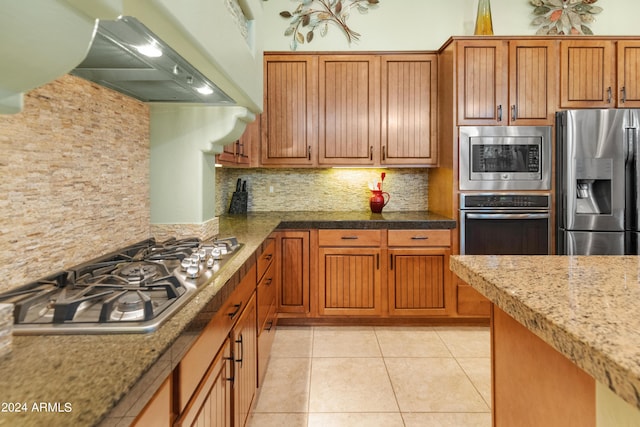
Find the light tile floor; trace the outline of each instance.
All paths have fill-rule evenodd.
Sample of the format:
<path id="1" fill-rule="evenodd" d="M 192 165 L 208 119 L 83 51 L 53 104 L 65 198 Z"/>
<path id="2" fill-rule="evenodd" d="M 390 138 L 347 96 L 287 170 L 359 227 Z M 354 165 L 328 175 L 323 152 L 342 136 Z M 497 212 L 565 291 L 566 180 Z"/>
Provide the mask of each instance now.
<path id="1" fill-rule="evenodd" d="M 490 343 L 488 327 L 318 327 L 278 327 L 267 372 L 248 424 L 249 427 L 427 427 L 491 427 Z"/>

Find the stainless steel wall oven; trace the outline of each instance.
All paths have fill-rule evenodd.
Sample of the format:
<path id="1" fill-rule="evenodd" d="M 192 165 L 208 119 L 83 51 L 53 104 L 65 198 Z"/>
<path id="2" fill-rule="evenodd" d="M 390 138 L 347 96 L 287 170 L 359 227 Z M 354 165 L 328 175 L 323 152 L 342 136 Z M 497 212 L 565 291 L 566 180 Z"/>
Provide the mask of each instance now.
<path id="1" fill-rule="evenodd" d="M 520 193 L 500 194 L 502 193 L 482 194 L 460 194 L 460 254 L 475 255 L 545 255 L 551 253 L 551 231 L 550 194 L 532 194 Z"/>

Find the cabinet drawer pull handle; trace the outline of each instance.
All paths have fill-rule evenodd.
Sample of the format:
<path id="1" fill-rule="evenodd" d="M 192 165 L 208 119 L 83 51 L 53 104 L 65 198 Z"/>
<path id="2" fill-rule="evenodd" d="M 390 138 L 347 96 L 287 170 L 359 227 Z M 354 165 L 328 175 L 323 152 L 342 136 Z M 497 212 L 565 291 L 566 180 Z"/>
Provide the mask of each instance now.
<path id="1" fill-rule="evenodd" d="M 622 96 L 621 102 L 624 103 L 626 102 L 626 88 L 624 85 L 621 90 Z"/>
<path id="2" fill-rule="evenodd" d="M 607 89 L 607 103 L 611 103 L 612 99 L 612 89 L 610 85 Z"/>
<path id="3" fill-rule="evenodd" d="M 272 284 L 273 280 L 272 276 L 271 278 L 270 276 L 267 280 L 266 278 L 265 285 L 267 285 L 268 286 Z"/>
<path id="4" fill-rule="evenodd" d="M 511 111 L 512 121 L 516 121 L 517 113 L 516 106 L 514 105 L 511 106 Z"/>
<path id="5" fill-rule="evenodd" d="M 239 338 L 235 342 L 239 344 L 240 350 L 240 355 L 239 359 L 235 359 L 235 363 L 236 362 L 240 363 L 241 368 L 242 367 L 243 359 L 243 354 L 244 350 L 243 345 L 243 335 L 241 334 L 240 333 Z"/>
<path id="6" fill-rule="evenodd" d="M 357 240 L 358 238 L 358 236 L 342 236 L 341 239 L 344 240 Z"/>
<path id="7" fill-rule="evenodd" d="M 272 258 L 272 254 L 270 253 L 265 255 L 264 254 L 264 258 L 266 261 L 270 261 Z"/>
<path id="8" fill-rule="evenodd" d="M 390 270 L 393 270 L 393 254 L 390 254 Z"/>
<path id="9" fill-rule="evenodd" d="M 307 152 L 308 156 L 308 160 L 311 160 L 311 147 L 309 144 Z"/>
<path id="10" fill-rule="evenodd" d="M 386 160 L 386 146 L 383 146 L 382 149 L 382 160 Z"/>
<path id="11" fill-rule="evenodd" d="M 497 121 L 500 122 L 502 121 L 502 105 L 498 105 L 497 109 L 497 113 L 498 117 L 497 116 Z"/>
<path id="12" fill-rule="evenodd" d="M 414 240 L 427 240 L 430 238 L 427 236 L 412 236 L 411 239 Z"/>
<path id="13" fill-rule="evenodd" d="M 226 357 L 226 355 L 223 359 L 232 363 L 233 363 L 234 359 L 233 356 Z M 234 377 L 232 376 L 230 377 L 225 377 L 225 380 L 230 382 L 234 382 Z M 231 372 L 231 369 L 228 371 Z"/>
<path id="14" fill-rule="evenodd" d="M 370 160 L 373 160 L 373 146 L 370 146 Z"/>
<path id="15" fill-rule="evenodd" d="M 236 309 L 232 312 L 227 314 L 229 316 L 231 320 L 232 319 L 238 314 L 242 305 L 242 302 L 238 303 L 240 304 L 235 304 L 232 306 Z"/>

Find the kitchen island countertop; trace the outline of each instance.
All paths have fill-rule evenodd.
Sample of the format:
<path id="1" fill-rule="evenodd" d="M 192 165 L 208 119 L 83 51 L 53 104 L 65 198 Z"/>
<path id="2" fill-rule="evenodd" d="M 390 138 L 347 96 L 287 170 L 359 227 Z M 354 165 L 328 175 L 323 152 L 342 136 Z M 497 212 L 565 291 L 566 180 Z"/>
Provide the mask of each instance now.
<path id="1" fill-rule="evenodd" d="M 230 259 L 211 282 L 199 290 L 197 294 L 155 332 L 144 334 L 14 336 L 11 353 L 0 361 L 0 426 L 74 426 L 115 425 L 126 425 L 142 407 L 146 399 L 136 399 L 138 394 L 151 394 L 169 374 L 223 302 L 222 295 L 227 295 L 233 290 L 228 288 L 244 267 L 255 260 L 255 255 L 271 232 L 278 228 L 455 228 L 455 220 L 424 212 L 392 213 L 376 214 L 353 212 L 272 212 L 241 215 L 224 215 L 220 217 L 219 237 L 235 236 L 245 246 Z"/>
<path id="2" fill-rule="evenodd" d="M 468 283 L 501 309 L 602 384 L 636 408 L 640 408 L 640 314 L 640 257 L 632 256 L 468 256 L 452 256 L 450 262 L 452 271 Z"/>

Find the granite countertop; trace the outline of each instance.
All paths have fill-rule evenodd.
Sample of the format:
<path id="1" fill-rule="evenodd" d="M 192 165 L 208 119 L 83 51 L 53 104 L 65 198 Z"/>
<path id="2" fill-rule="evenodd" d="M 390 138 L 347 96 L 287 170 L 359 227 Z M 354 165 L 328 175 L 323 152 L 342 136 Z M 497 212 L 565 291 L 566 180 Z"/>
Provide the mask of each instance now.
<path id="1" fill-rule="evenodd" d="M 489 299 L 493 303 L 553 347 L 578 366 L 627 402 L 640 409 L 640 308 L 640 257 L 631 256 L 452 256 L 450 262 L 452 271 Z"/>
<path id="2" fill-rule="evenodd" d="M 243 215 L 224 215 L 220 217 L 219 237 L 235 236 L 245 245 L 219 272 L 211 282 L 199 290 L 190 301 L 155 332 L 146 334 L 14 336 L 11 353 L 0 360 L 0 426 L 95 426 L 107 417 L 125 416 L 126 407 L 121 404 L 139 390 L 153 391 L 172 370 L 209 319 L 213 317 L 224 296 L 230 293 L 229 285 L 247 263 L 255 259 L 256 252 L 261 250 L 263 242 L 274 229 L 282 228 L 455 228 L 455 220 L 423 212 L 393 213 L 377 215 L 353 212 L 272 212 Z M 161 381 L 150 384 L 145 383 L 151 371 Z M 115 425 L 115 421 L 107 420 L 101 425 Z"/>

